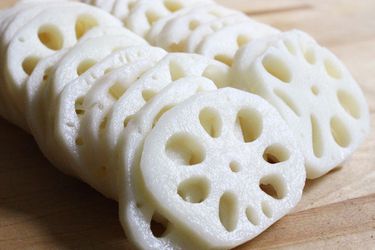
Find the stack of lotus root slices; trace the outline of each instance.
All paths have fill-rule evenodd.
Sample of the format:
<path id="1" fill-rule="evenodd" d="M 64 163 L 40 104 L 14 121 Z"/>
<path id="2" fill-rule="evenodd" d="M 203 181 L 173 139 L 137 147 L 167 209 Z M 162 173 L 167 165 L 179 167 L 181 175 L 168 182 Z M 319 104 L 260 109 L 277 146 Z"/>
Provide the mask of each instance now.
<path id="1" fill-rule="evenodd" d="M 0 13 L 0 53 L 1 59 L 0 84 L 0 115 L 33 135 L 44 155 L 60 170 L 85 182 L 107 197 L 118 201 L 120 219 L 128 239 L 139 249 L 229 249 L 251 240 L 293 209 L 301 198 L 306 178 L 312 179 L 322 176 L 346 160 L 364 140 L 370 129 L 368 107 L 361 90 L 345 66 L 328 50 L 320 46 L 306 33 L 296 30 L 283 32 L 254 20 L 242 13 L 219 5 L 211 0 L 94 0 L 88 1 L 31 0 L 21 1 Z"/>

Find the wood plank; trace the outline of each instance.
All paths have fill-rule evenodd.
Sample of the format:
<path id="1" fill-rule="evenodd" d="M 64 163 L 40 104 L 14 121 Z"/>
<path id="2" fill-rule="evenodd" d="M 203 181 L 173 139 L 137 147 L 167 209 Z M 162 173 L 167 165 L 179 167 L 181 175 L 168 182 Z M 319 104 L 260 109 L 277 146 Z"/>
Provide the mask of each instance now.
<path id="1" fill-rule="evenodd" d="M 32 138 L 20 130 L 0 119 L 0 249 L 132 249 L 124 237 L 117 215 L 117 204 L 104 198 L 86 185 L 60 173 L 42 156 Z M 368 139 L 342 168 L 314 181 L 308 181 L 302 201 L 295 210 L 254 240 L 237 249 L 372 249 L 375 245 L 375 133 L 374 129 Z M 373 16 L 375 9 L 375 2 L 371 0 L 328 0 L 219 0 L 229 6 L 243 10 L 259 20 L 273 25 L 283 30 L 298 28 L 302 29 L 313 35 L 322 44 L 333 50 L 345 63 L 363 88 L 372 112 L 371 119 L 375 124 L 375 93 L 373 72 L 375 67 L 375 20 Z M 1 0 L 0 8 L 8 5 L 13 0 Z"/>
<path id="2" fill-rule="evenodd" d="M 302 246 L 302 243 L 309 243 L 319 241 L 324 243 L 325 240 L 340 237 L 344 237 L 359 233 L 366 232 L 365 242 L 351 244 L 354 248 L 359 246 L 363 247 L 368 246 L 375 246 L 375 194 L 367 196 L 332 204 L 295 213 L 287 216 L 271 227 L 265 232 L 252 241 L 237 249 L 265 249 L 288 248 L 294 246 Z M 344 240 L 342 247 L 349 249 L 348 241 Z M 335 249 L 340 249 L 339 244 L 335 244 Z M 315 244 L 311 247 L 317 247 Z M 336 218 L 344 218 L 339 220 Z"/>

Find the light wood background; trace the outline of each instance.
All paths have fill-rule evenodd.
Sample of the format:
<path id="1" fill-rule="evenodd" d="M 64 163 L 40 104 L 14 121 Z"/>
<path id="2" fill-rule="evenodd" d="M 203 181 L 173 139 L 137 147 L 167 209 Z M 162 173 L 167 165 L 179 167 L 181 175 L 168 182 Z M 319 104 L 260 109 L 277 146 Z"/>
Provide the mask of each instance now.
<path id="1" fill-rule="evenodd" d="M 117 204 L 104 198 L 86 185 L 60 173 L 51 166 L 41 154 L 31 137 L 5 121 L 0 120 L 0 249 L 131 249 L 125 238 L 117 218 Z M 375 249 L 375 132 L 374 129 L 368 139 L 343 167 L 315 181 L 308 181 L 302 201 L 292 214 L 288 215 L 254 240 L 238 248 L 241 249 Z M 260 20 L 284 30 L 299 28 L 311 33 L 321 44 L 331 49 L 345 62 L 361 85 L 369 102 L 373 125 L 375 120 L 375 1 L 369 0 L 219 0 L 224 4 L 240 9 Z M 0 0 L 0 8 L 10 5 L 13 0 Z"/>

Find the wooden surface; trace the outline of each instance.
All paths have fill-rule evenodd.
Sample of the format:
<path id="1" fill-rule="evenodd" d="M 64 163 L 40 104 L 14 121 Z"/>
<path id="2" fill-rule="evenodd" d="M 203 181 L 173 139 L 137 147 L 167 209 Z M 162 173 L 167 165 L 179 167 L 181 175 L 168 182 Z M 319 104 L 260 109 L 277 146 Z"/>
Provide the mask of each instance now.
<path id="1" fill-rule="evenodd" d="M 32 138 L 20 130 L 0 119 L 0 249 L 131 249 L 125 239 L 117 217 L 117 204 L 103 197 L 85 185 L 58 172 L 42 156 Z M 287 216 L 254 240 L 240 247 L 241 249 L 375 249 L 375 132 L 374 129 L 368 139 L 343 167 L 315 181 L 308 181 L 302 201 L 292 214 Z M 283 30 L 299 28 L 311 33 L 320 43 L 334 51 L 350 69 L 363 88 L 371 109 L 372 125 L 375 121 L 375 1 L 368 0 L 219 0 L 225 4 L 243 10 L 257 19 L 273 25 Z M 4 7 L 13 1 L 1 0 L 0 6 Z"/>

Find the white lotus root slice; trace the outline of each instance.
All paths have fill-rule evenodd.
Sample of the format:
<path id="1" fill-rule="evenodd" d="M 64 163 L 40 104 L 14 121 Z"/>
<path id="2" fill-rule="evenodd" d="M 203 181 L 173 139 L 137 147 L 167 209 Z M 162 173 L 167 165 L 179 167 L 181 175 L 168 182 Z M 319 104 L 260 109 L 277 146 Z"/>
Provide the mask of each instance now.
<path id="1" fill-rule="evenodd" d="M 26 120 L 31 133 L 36 141 L 39 147 L 43 153 L 53 165 L 60 169 L 64 174 L 71 174 L 71 171 L 66 166 L 61 158 L 61 154 L 56 153 L 55 143 L 48 144 L 48 140 L 45 139 L 49 137 L 47 134 L 46 121 L 47 117 L 44 111 L 45 108 L 44 97 L 46 90 L 46 85 L 48 84 L 48 80 L 50 76 L 51 70 L 56 63 L 64 56 L 68 49 L 64 49 L 47 58 L 42 59 L 35 68 L 32 74 L 29 78 L 26 84 L 26 94 L 25 96 L 26 100 L 25 104 L 26 108 Z"/>
<path id="2" fill-rule="evenodd" d="M 369 111 L 362 91 L 345 66 L 328 50 L 320 46 L 308 35 L 300 31 L 290 31 L 268 39 L 261 39 L 250 44 L 239 51 L 236 56 L 233 68 L 235 86 L 257 94 L 269 101 L 281 114 L 297 137 L 305 158 L 305 164 L 308 178 L 313 179 L 321 176 L 344 162 L 362 142 L 369 131 Z"/>
<path id="3" fill-rule="evenodd" d="M 228 65 L 232 65 L 234 57 L 238 49 L 255 39 L 259 39 L 259 38 L 277 34 L 279 31 L 265 24 L 260 23 L 250 19 L 246 20 L 248 21 L 234 24 L 224 28 L 208 36 L 200 43 L 196 49 L 195 53 L 201 54 L 210 58 L 214 58 L 227 64 Z"/>
<path id="4" fill-rule="evenodd" d="M 185 8 L 155 22 L 150 30 L 147 35 L 146 38 L 150 43 L 155 45 L 162 42 L 157 40 L 160 39 L 165 28 L 166 28 L 166 32 L 170 31 L 168 35 L 170 36 L 164 44 L 172 42 L 177 43 L 179 39 L 180 41 L 184 36 L 188 36 L 187 31 L 188 33 L 191 27 L 192 30 L 201 24 L 206 23 L 216 18 L 220 18 L 238 13 L 240 12 L 230 9 L 224 7 L 211 2 L 207 3 L 201 3 L 197 6 L 192 6 L 188 8 Z M 182 30 L 178 30 L 178 34 L 174 35 L 173 33 L 179 25 Z M 175 26 L 175 22 L 177 22 Z"/>
<path id="5" fill-rule="evenodd" d="M 50 71 L 48 81 L 45 85 L 45 90 L 43 96 L 43 111 L 46 118 L 45 121 L 46 134 L 50 135 L 44 137 L 44 145 L 57 145 L 55 134 L 55 122 L 56 101 L 64 87 L 69 83 L 90 69 L 95 63 L 100 61 L 115 51 L 119 49 L 146 43 L 142 39 L 136 41 L 126 36 L 104 36 L 106 37 L 91 38 L 78 43 L 78 44 L 69 50 Z M 62 164 L 69 166 L 69 161 Z M 96 49 L 100 46 L 100 50 Z M 73 172 L 72 175 L 77 176 Z"/>
<path id="6" fill-rule="evenodd" d="M 144 37 L 148 33 L 150 29 L 154 24 L 156 22 L 161 19 L 169 16 L 173 13 L 178 11 L 184 8 L 201 5 L 213 1 L 209 0 L 191 0 L 187 1 L 183 0 L 139 0 L 131 4 L 129 12 L 126 18 L 124 19 L 126 27 L 127 27 L 135 33 Z"/>
<path id="7" fill-rule="evenodd" d="M 182 15 L 178 15 L 167 22 L 154 40 L 154 45 L 161 47 L 169 51 L 174 52 L 183 52 L 186 50 L 185 46 L 186 40 L 195 29 L 202 25 L 210 22 L 217 19 L 220 15 L 228 15 L 232 12 L 238 15 L 243 15 L 242 13 L 228 10 L 224 8 L 217 5 L 209 5 L 209 6 L 194 8 Z"/>
<path id="8" fill-rule="evenodd" d="M 22 116 L 24 112 L 24 108 L 22 104 L 24 89 L 27 78 L 31 75 L 33 70 L 40 59 L 44 58 L 64 48 L 73 46 L 82 35 L 91 27 L 103 25 L 108 26 L 112 25 L 120 27 L 120 22 L 105 12 L 86 5 L 76 3 L 72 3 L 63 7 L 48 8 L 40 14 L 18 32 L 13 38 L 8 47 L 5 59 L 4 75 L 6 80 L 6 93 L 10 96 L 9 100 L 13 106 L 17 106 L 18 115 Z"/>
<path id="9" fill-rule="evenodd" d="M 85 164 L 89 167 L 95 181 L 95 186 L 101 187 L 101 192 L 107 194 L 107 196 L 117 200 L 118 196 L 117 182 L 112 180 L 117 179 L 117 172 L 112 169 L 117 166 L 116 159 L 111 159 L 117 154 L 114 152 L 109 152 L 110 154 L 104 153 L 108 150 L 102 150 L 105 139 L 105 130 L 108 120 L 108 113 L 116 101 L 141 77 L 143 73 L 152 68 L 156 62 L 149 60 L 141 60 L 122 67 L 106 75 L 97 81 L 87 94 L 82 105 L 84 112 L 80 122 L 80 129 L 79 133 L 84 144 L 81 148 L 80 154 L 85 154 L 91 162 Z M 131 108 L 131 104 L 125 108 Z"/>
<path id="10" fill-rule="evenodd" d="M 26 25 L 31 22 L 39 15 L 44 11 L 48 9 L 59 7 L 65 7 L 72 6 L 72 3 L 67 1 L 54 1 L 46 1 L 43 5 L 36 1 L 32 1 L 27 3 L 19 3 L 15 6 L 9 9 L 15 11 L 11 19 L 11 20 L 2 34 L 1 39 L 0 37 L 1 43 L 1 50 L 4 51 L 7 47 L 13 38 L 17 33 L 19 31 Z M 79 4 L 75 6 L 83 6 Z"/>
<path id="11" fill-rule="evenodd" d="M 171 53 L 158 63 L 152 69 L 148 71 L 135 83 L 127 90 L 109 111 L 105 131 L 105 143 L 102 143 L 103 147 L 103 151 L 109 155 L 115 151 L 119 138 L 124 128 L 139 110 L 158 93 L 172 82 L 188 76 L 203 76 L 210 79 L 219 87 L 226 86 L 229 82 L 228 76 L 229 72 L 229 67 L 217 61 L 206 58 L 198 55 L 179 53 Z"/>
<path id="12" fill-rule="evenodd" d="M 180 230 L 176 228 L 172 227 L 162 237 L 158 237 L 163 232 L 156 232 L 151 226 L 154 222 L 156 213 L 154 205 L 149 200 L 139 173 L 139 164 L 143 146 L 144 139 L 156 124 L 163 114 L 173 107 L 200 92 L 211 91 L 216 89 L 215 83 L 203 77 L 187 77 L 174 82 L 160 92 L 144 107 L 139 111 L 134 119 L 130 122 L 123 135 L 124 143 L 119 145 L 120 159 L 119 169 L 123 172 L 119 174 L 120 196 L 119 195 L 120 208 L 120 219 L 128 237 L 131 241 L 141 249 L 199 249 L 199 246 Z"/>
<path id="13" fill-rule="evenodd" d="M 185 46 L 186 52 L 193 53 L 197 50 L 196 49 L 200 43 L 205 37 L 214 33 L 224 28 L 233 24 L 242 22 L 246 21 L 250 18 L 248 17 L 242 13 L 237 13 L 232 15 L 231 15 L 220 18 L 218 18 L 211 22 L 199 26 L 191 32 L 191 33 L 187 39 L 186 42 Z"/>
<path id="14" fill-rule="evenodd" d="M 52 6 L 48 3 L 42 6 L 34 3 L 18 3 L 14 6 L 4 11 L 1 15 L 0 25 L 1 33 L 2 34 L 0 38 L 1 43 L 0 48 L 0 55 L 2 59 L 0 63 L 0 68 L 4 68 L 4 59 L 5 50 L 14 34 L 20 29 L 34 17 L 48 6 Z M 27 130 L 26 122 L 24 121 L 24 117 L 20 117 L 18 113 L 16 108 L 12 105 L 13 103 L 9 99 L 9 95 L 5 92 L 7 92 L 6 85 L 4 82 L 3 71 L 0 71 L 0 78 L 2 83 L 0 86 L 0 114 L 9 121 L 21 127 L 25 130 Z M 50 4 L 58 5 L 62 3 L 56 1 Z M 32 14 L 28 13 L 32 12 Z"/>
<path id="15" fill-rule="evenodd" d="M 43 96 L 45 95 L 46 85 L 50 76 L 52 69 L 60 60 L 67 53 L 68 49 L 64 49 L 52 55 L 40 60 L 30 76 L 27 81 L 25 91 L 25 100 L 26 98 L 25 104 L 26 114 L 28 125 L 34 137 L 39 138 L 40 136 L 44 136 L 45 131 L 45 127 L 43 107 L 45 107 L 44 100 Z M 90 29 L 78 42 L 82 42 L 88 39 L 102 36 L 107 35 L 123 35 L 123 29 L 116 28 L 110 27 L 105 27 L 101 26 Z"/>
<path id="16" fill-rule="evenodd" d="M 100 175 L 96 170 L 89 165 L 98 163 L 92 160 L 94 156 L 89 153 L 85 155 L 83 148 L 88 146 L 79 129 L 85 130 L 85 127 L 81 128 L 81 120 L 85 113 L 84 99 L 91 87 L 95 84 L 97 79 L 101 78 L 110 69 L 115 69 L 126 65 L 130 65 L 142 60 L 148 60 L 155 63 L 165 56 L 166 52 L 161 49 L 148 46 L 139 46 L 137 47 L 130 47 L 112 54 L 95 65 L 78 78 L 67 85 L 57 100 L 57 104 L 55 126 L 55 135 L 57 138 L 57 145 L 59 148 L 58 152 L 65 155 L 66 161 L 79 177 L 105 195 L 112 198 L 116 198 L 116 191 L 112 187 L 115 177 L 109 173 Z M 105 154 L 100 156 L 105 158 Z"/>
<path id="17" fill-rule="evenodd" d="M 228 249 L 239 245 L 255 237 L 290 211 L 300 201 L 305 181 L 305 171 L 303 157 L 294 136 L 278 112 L 262 98 L 236 89 L 226 88 L 211 92 L 199 94 L 165 113 L 145 140 L 140 167 L 146 190 L 150 193 L 159 213 L 178 228 L 182 228 L 194 236 L 196 241 L 203 241 L 207 249 Z"/>
<path id="18" fill-rule="evenodd" d="M 131 33 L 130 31 L 123 29 L 128 34 L 119 35 L 98 37 L 85 40 L 79 43 L 69 50 L 69 51 L 55 66 L 52 70 L 51 76 L 47 85 L 45 105 L 45 113 L 49 115 L 48 121 L 53 121 L 54 109 L 54 102 L 58 97 L 65 86 L 70 82 L 77 78 L 91 68 L 95 64 L 116 51 L 132 46 L 143 45 L 147 44 L 143 39 Z"/>

